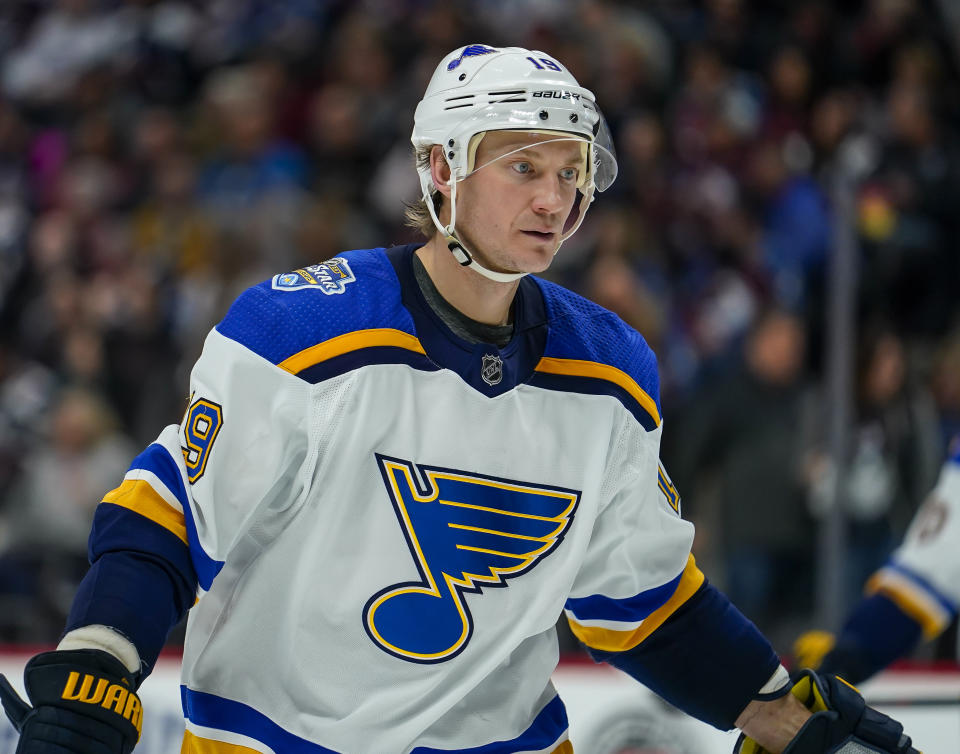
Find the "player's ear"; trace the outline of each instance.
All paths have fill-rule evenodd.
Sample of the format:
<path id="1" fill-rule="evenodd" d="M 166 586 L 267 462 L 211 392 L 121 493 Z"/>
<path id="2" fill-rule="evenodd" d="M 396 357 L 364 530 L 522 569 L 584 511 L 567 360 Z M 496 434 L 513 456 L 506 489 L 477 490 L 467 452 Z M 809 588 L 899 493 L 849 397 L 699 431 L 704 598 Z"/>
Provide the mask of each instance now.
<path id="1" fill-rule="evenodd" d="M 443 152 L 443 148 L 439 145 L 435 145 L 431 148 L 430 157 L 430 161 L 431 177 L 434 185 L 440 193 L 449 199 L 450 193 L 450 187 L 449 183 L 451 171 Z"/>

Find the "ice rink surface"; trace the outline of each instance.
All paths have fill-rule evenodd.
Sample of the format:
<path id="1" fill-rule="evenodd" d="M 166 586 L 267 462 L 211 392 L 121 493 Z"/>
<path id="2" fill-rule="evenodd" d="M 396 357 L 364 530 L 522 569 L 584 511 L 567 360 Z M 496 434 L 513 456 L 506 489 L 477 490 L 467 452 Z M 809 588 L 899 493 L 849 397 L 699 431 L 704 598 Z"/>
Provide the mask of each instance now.
<path id="1" fill-rule="evenodd" d="M 578 754 L 615 754 L 628 747 L 648 746 L 661 754 L 730 754 L 737 734 L 719 732 L 676 711 L 628 677 L 611 668 L 583 662 L 563 663 L 555 675 L 555 684 L 566 703 L 570 722 L 571 739 Z M 923 754 L 956 754 L 960 749 L 960 668 L 947 668 L 934 671 L 891 671 L 864 685 L 861 690 L 869 700 L 902 722 Z M 179 689 L 179 661 L 174 657 L 164 657 L 140 691 L 145 707 L 143 738 L 135 754 L 172 754 L 178 751 L 183 728 Z M 0 670 L 22 692 L 22 668 L 30 654 L 15 652 L 0 652 Z M 15 733 L 5 718 L 0 721 L 0 754 L 15 754 Z M 349 752 L 343 754 L 394 754 L 389 752 Z"/>

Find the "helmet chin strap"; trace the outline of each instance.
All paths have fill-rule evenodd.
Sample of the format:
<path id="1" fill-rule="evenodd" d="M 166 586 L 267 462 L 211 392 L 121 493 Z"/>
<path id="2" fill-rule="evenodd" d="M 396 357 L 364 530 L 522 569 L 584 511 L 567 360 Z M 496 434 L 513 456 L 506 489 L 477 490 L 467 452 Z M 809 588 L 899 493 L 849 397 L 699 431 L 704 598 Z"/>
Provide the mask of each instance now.
<path id="1" fill-rule="evenodd" d="M 497 282 L 513 282 L 529 274 L 524 272 L 510 273 L 503 273 L 490 270 L 480 264 L 473 254 L 469 252 L 463 243 L 455 234 L 454 228 L 456 217 L 456 191 L 457 181 L 455 176 L 452 172 L 450 181 L 451 191 L 451 217 L 450 222 L 447 226 L 443 226 L 435 212 L 433 201 L 428 189 L 424 191 L 424 201 L 431 217 L 437 229 L 444 235 L 447 246 L 459 264 L 464 267 L 468 267 L 490 280 Z"/>

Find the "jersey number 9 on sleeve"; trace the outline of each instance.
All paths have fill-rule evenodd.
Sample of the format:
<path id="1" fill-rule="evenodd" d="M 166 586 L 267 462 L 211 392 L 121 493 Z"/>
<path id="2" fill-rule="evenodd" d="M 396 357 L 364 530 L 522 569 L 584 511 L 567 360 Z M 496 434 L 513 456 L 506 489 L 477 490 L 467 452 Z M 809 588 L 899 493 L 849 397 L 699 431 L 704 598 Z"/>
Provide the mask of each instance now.
<path id="1" fill-rule="evenodd" d="M 221 405 L 201 397 L 191 404 L 185 417 L 183 430 L 186 446 L 181 448 L 187 469 L 189 482 L 193 484 L 203 475 L 210 452 L 223 422 Z"/>

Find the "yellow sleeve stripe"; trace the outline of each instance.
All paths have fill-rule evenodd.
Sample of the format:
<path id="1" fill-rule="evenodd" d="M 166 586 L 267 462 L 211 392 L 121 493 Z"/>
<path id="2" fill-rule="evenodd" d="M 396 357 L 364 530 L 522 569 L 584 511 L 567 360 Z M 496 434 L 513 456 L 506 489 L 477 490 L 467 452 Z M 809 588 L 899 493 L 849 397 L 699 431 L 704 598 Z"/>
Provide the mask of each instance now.
<path id="1" fill-rule="evenodd" d="M 184 734 L 180 754 L 260 754 L 259 750 L 252 749 L 244 746 L 200 737 L 187 730 Z M 554 749 L 550 754 L 573 754 L 574 750 L 572 745 L 568 739 Z"/>
<path id="2" fill-rule="evenodd" d="M 569 624 L 574 635 L 587 646 L 601 651 L 620 652 L 629 650 L 639 645 L 674 612 L 695 593 L 704 582 L 705 577 L 696 565 L 694 558 L 691 553 L 676 590 L 666 603 L 648 616 L 637 628 L 627 631 L 620 631 L 591 626 L 585 626 L 568 617 Z"/>
<path id="3" fill-rule="evenodd" d="M 425 351 L 417 338 L 404 331 L 388 328 L 362 330 L 348 333 L 327 340 L 303 350 L 287 358 L 278 365 L 282 369 L 296 375 L 305 369 L 335 357 L 354 351 L 371 347 L 397 347 L 425 355 Z"/>
<path id="4" fill-rule="evenodd" d="M 148 482 L 138 479 L 127 479 L 117 488 L 106 494 L 102 502 L 121 506 L 147 518 L 171 532 L 186 544 L 188 544 L 187 531 L 183 512 L 172 508 Z"/>
<path id="5" fill-rule="evenodd" d="M 199 737 L 187 730 L 184 734 L 181 747 L 180 754 L 260 754 L 259 750 L 254 749 L 240 745 Z"/>
<path id="6" fill-rule="evenodd" d="M 627 392 L 653 419 L 658 427 L 661 420 L 655 400 L 634 380 L 625 372 L 613 366 L 585 360 L 565 359 L 550 357 L 542 357 L 535 369 L 540 372 L 564 376 L 585 377 L 604 380 L 613 383 Z"/>
<path id="7" fill-rule="evenodd" d="M 951 617 L 933 598 L 927 596 L 904 577 L 890 570 L 882 569 L 869 578 L 864 591 L 868 595 L 879 593 L 891 600 L 903 613 L 918 623 L 922 628 L 924 637 L 929 640 L 941 634 L 949 624 Z"/>

